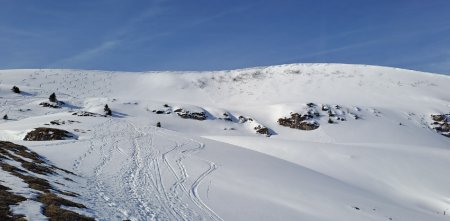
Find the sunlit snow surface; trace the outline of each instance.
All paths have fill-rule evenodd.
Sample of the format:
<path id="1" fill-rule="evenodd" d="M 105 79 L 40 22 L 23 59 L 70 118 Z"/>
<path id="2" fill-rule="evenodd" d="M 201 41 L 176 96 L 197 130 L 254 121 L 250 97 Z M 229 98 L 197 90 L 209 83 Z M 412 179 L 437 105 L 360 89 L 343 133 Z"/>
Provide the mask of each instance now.
<path id="1" fill-rule="evenodd" d="M 10 121 L 0 120 L 0 139 L 24 145 L 46 157 L 56 165 L 81 175 L 72 189 L 81 195 L 78 200 L 89 208 L 85 213 L 100 220 L 328 220 L 419 220 L 450 220 L 450 139 L 431 130 L 430 114 L 450 113 L 450 76 L 373 66 L 329 64 L 297 64 L 217 72 L 161 72 L 131 73 L 75 70 L 0 70 L 0 115 L 8 114 Z M 356 114 L 362 118 L 355 120 L 347 116 L 346 121 L 328 124 L 326 113 L 321 111 L 320 127 L 312 131 L 302 131 L 278 125 L 277 120 L 294 112 L 301 112 L 309 102 L 317 103 L 319 111 L 322 104 L 339 105 L 348 113 Z M 22 140 L 25 134 L 33 128 L 43 126 L 54 120 L 75 121 L 71 123 L 50 126 L 67 130 L 79 136 L 79 140 L 32 142 Z M 37 220 L 43 218 L 37 212 L 40 206 L 26 201 L 13 209 Z M 203 121 L 181 118 L 173 111 L 178 108 L 191 111 L 206 111 L 207 119 Z M 60 109 L 44 108 L 37 104 L 46 100 L 53 91 L 67 105 Z M 75 112 L 86 111 L 102 114 L 105 103 L 113 110 L 113 117 L 82 117 L 71 115 Z M 0 178 L 6 186 L 18 186 L 12 190 L 26 192 L 22 183 L 2 172 Z M 254 125 L 264 125 L 275 133 L 270 137 L 254 133 Z M 253 118 L 252 124 L 237 122 L 238 115 Z M 15 95 L 10 89 L 17 85 L 24 93 Z M 221 120 L 223 113 L 230 113 L 232 121 Z M 156 114 L 153 110 L 169 110 L 170 114 Z M 160 121 L 163 128 L 154 127 Z"/>

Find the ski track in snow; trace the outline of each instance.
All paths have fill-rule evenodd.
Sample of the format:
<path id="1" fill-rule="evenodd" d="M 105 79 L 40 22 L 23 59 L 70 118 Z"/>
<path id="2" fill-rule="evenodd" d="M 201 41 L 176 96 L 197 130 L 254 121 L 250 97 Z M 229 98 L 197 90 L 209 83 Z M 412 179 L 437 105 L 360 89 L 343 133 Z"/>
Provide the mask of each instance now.
<path id="1" fill-rule="evenodd" d="M 194 140 L 165 133 L 153 127 L 147 128 L 139 128 L 127 120 L 111 118 L 94 128 L 89 149 L 73 163 L 73 169 L 78 172 L 82 171 L 83 161 L 92 156 L 97 163 L 94 169 L 93 175 L 88 178 L 86 194 L 91 203 L 97 208 L 103 208 L 96 214 L 98 218 L 114 216 L 119 219 L 142 220 L 223 220 L 199 197 L 198 188 L 202 181 L 218 167 L 213 162 L 193 156 L 192 154 L 203 149 L 204 145 Z M 199 175 L 189 184 L 189 169 L 182 163 L 186 159 L 195 160 L 202 165 L 206 165 L 208 169 Z M 173 144 L 168 150 L 164 150 L 165 146 L 154 146 L 154 139 L 169 141 Z M 122 165 L 118 173 L 110 176 L 107 172 L 109 166 Z M 124 140 L 131 150 L 131 155 L 127 157 L 123 150 L 127 147 L 122 147 Z M 126 158 L 123 162 L 115 161 L 115 155 L 121 155 Z M 122 131 L 127 130 L 131 136 L 124 137 Z M 113 183 L 118 186 L 106 186 L 107 183 Z M 114 182 L 107 181 L 114 178 Z"/>
<path id="2" fill-rule="evenodd" d="M 87 143 L 90 147 L 72 163 L 72 170 L 87 178 L 82 195 L 88 207 L 97 208 L 95 215 L 98 220 L 120 220 L 129 219 L 134 221 L 149 220 L 165 221 L 170 220 L 222 220 L 200 197 L 198 189 L 203 180 L 218 168 L 213 162 L 197 157 L 193 154 L 204 149 L 204 145 L 192 139 L 167 133 L 158 128 L 152 127 L 141 128 L 126 119 L 116 118 L 109 118 L 93 127 L 90 139 L 69 142 Z M 39 85 L 38 94 L 49 94 L 56 92 L 63 97 L 69 98 L 75 102 L 83 100 L 90 97 L 106 97 L 112 90 L 112 73 L 104 73 L 97 75 L 91 75 L 75 71 L 71 74 L 66 74 L 60 77 L 58 73 L 43 72 L 38 70 L 22 82 L 23 84 L 44 79 Z M 195 161 L 201 168 L 206 167 L 204 172 L 191 174 L 189 169 L 183 164 L 184 160 Z M 2 109 L 25 104 L 30 101 L 25 99 L 3 100 Z M 78 108 L 84 104 L 74 103 L 72 108 Z M 155 140 L 163 141 L 164 145 L 155 144 Z M 46 100 L 45 96 L 33 96 L 39 99 Z M 51 114 L 56 111 L 49 109 L 45 114 Z M 118 166 L 121 168 L 108 170 Z"/>
<path id="3" fill-rule="evenodd" d="M 37 126 L 48 125 L 48 121 L 76 119 L 78 123 L 53 126 L 75 132 L 80 139 L 29 144 L 63 168 L 68 168 L 80 175 L 70 187 L 80 195 L 79 201 L 91 209 L 87 213 L 98 220 L 153 220 L 157 221 L 178 220 L 278 220 L 443 220 L 448 218 L 448 177 L 440 175 L 449 165 L 448 141 L 431 128 L 430 115 L 448 113 L 448 77 L 417 73 L 389 68 L 365 66 L 308 64 L 205 73 L 174 72 L 123 74 L 104 71 L 62 70 L 5 70 L 0 81 L 0 113 L 9 115 L 10 120 L 0 122 L 5 140 L 18 141 L 25 131 Z M 335 124 L 327 124 L 325 112 L 319 130 L 307 132 L 292 130 L 281 126 L 275 121 L 293 111 L 303 110 L 308 101 L 318 104 L 341 105 L 346 112 L 357 114 L 360 120 L 349 118 Z M 232 122 L 224 122 L 219 119 L 225 112 L 235 116 L 243 115 L 257 119 L 275 131 L 279 136 L 261 138 L 245 125 L 233 124 L 233 130 L 227 130 Z M 163 106 L 203 109 L 216 119 L 199 122 L 182 119 L 174 114 L 153 115 L 149 112 Z M 113 107 L 114 117 L 102 118 L 70 116 L 75 110 L 101 113 L 105 102 Z M 55 109 L 38 106 L 53 92 L 66 104 L 63 108 Z M 189 137 L 193 135 L 210 139 L 215 148 L 206 148 L 204 144 Z M 233 181 L 239 181 L 239 188 L 213 188 L 212 182 L 221 186 L 237 184 Z M 15 94 L 10 92 L 11 85 L 17 85 L 25 93 Z M 167 129 L 152 127 L 157 122 L 162 122 Z M 216 163 L 199 156 L 217 159 L 221 168 Z M 273 194 L 273 188 L 280 188 L 279 194 Z M 235 212 L 245 208 L 245 213 Z M 221 175 L 214 174 L 219 168 Z"/>

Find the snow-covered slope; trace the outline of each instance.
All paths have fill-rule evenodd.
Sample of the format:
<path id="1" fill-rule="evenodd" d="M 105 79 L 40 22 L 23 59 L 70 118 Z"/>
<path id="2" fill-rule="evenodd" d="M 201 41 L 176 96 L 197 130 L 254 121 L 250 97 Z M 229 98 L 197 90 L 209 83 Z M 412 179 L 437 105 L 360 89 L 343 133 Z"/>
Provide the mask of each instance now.
<path id="1" fill-rule="evenodd" d="M 0 70 L 0 115 L 8 114 L 9 120 L 0 120 L 0 139 L 23 145 L 44 156 L 55 165 L 79 175 L 72 190 L 80 195 L 76 200 L 88 207 L 80 213 L 101 220 L 365 220 L 450 220 L 450 178 L 447 174 L 450 163 L 450 140 L 444 132 L 432 128 L 438 126 L 430 115 L 450 114 L 450 76 L 375 66 L 332 64 L 294 64 L 277 66 L 213 72 L 156 72 L 134 73 L 73 70 Z M 75 139 L 60 141 L 23 141 L 25 134 L 35 128 L 43 126 L 64 129 L 76 135 Z M 279 119 L 289 118 L 293 112 L 301 116 L 312 115 L 304 121 L 319 126 L 313 130 L 301 130 L 280 125 Z M 39 106 L 53 93 L 66 104 L 57 109 Z M 20 210 L 33 220 L 45 219 L 39 215 L 39 206 Z M 112 117 L 79 116 L 86 112 L 104 114 L 105 103 L 112 109 Z M 13 187 L 21 182 L 16 179 L 6 179 L 1 175 L 2 186 Z M 21 94 L 11 93 L 14 84 L 22 90 Z M 258 134 L 255 128 L 266 128 L 266 134 Z"/>

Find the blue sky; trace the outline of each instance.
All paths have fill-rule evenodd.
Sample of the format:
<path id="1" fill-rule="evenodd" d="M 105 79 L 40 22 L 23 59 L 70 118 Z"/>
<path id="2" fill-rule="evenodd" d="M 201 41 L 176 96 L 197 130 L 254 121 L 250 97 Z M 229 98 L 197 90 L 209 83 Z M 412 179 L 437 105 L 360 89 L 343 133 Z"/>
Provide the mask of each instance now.
<path id="1" fill-rule="evenodd" d="M 0 69 L 21 68 L 70 68 L 137 71 L 150 70 L 216 70 L 289 63 L 322 62 L 368 64 L 398 67 L 439 73 L 450 74 L 450 0 L 444 0 L 237 0 L 41 0 L 0 0 Z"/>

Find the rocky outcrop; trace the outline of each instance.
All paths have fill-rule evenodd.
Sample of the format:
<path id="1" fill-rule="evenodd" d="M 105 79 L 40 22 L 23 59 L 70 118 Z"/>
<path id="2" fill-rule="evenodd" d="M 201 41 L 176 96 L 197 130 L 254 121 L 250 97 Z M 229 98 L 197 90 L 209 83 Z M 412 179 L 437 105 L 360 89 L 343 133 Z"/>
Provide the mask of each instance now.
<path id="1" fill-rule="evenodd" d="M 223 116 L 224 117 L 219 117 L 218 119 L 227 121 L 231 121 L 229 122 L 233 121 L 231 117 L 231 114 L 227 112 L 226 112 L 222 114 Z"/>
<path id="2" fill-rule="evenodd" d="M 278 119 L 278 123 L 283 126 L 302 130 L 313 130 L 318 129 L 320 125 L 315 120 L 314 122 L 314 117 L 317 115 L 313 113 L 302 114 L 296 113 L 291 113 L 291 117 L 289 118 L 286 117 Z"/>
<path id="3" fill-rule="evenodd" d="M 439 114 L 435 115 L 431 115 L 432 120 L 436 122 L 439 122 L 446 121 L 447 117 L 445 114 Z"/>
<path id="4" fill-rule="evenodd" d="M 76 112 L 71 114 L 75 116 L 90 117 L 106 117 L 108 116 L 96 113 L 84 111 L 79 111 L 81 112 Z"/>
<path id="5" fill-rule="evenodd" d="M 254 128 L 257 133 L 265 135 L 268 137 L 270 137 L 272 134 L 269 129 L 269 128 L 259 125 Z"/>
<path id="6" fill-rule="evenodd" d="M 192 112 L 183 110 L 179 112 L 176 114 L 182 118 L 187 119 L 191 119 L 198 120 L 202 121 L 207 119 L 206 113 L 204 112 Z"/>
<path id="7" fill-rule="evenodd" d="M 253 121 L 253 119 L 252 118 L 248 118 L 243 116 L 239 116 L 238 119 L 238 123 L 243 124 L 241 123 L 246 123 L 248 121 Z"/>
<path id="8" fill-rule="evenodd" d="M 437 132 L 444 136 L 449 137 L 450 137 L 450 114 L 437 114 L 435 115 L 431 115 L 432 123 L 432 128 Z"/>
<path id="9" fill-rule="evenodd" d="M 69 124 L 77 123 L 81 123 L 80 121 L 68 120 L 66 121 L 58 119 L 59 120 L 53 120 L 48 123 L 44 124 L 45 125 L 65 125 L 66 123 Z"/>
<path id="10" fill-rule="evenodd" d="M 314 130 L 320 127 L 319 123 L 313 121 L 311 122 L 304 121 L 302 122 L 296 127 L 295 128 L 302 130 Z"/>
<path id="11" fill-rule="evenodd" d="M 43 107 L 56 108 L 61 108 L 64 104 L 65 106 L 65 103 L 61 101 L 58 101 L 54 102 L 41 102 L 39 105 Z"/>
<path id="12" fill-rule="evenodd" d="M 51 128 L 39 127 L 26 134 L 26 135 L 24 139 L 26 141 L 42 141 L 61 140 L 72 139 L 76 139 L 75 135 L 67 131 L 59 129 L 53 128 Z"/>

